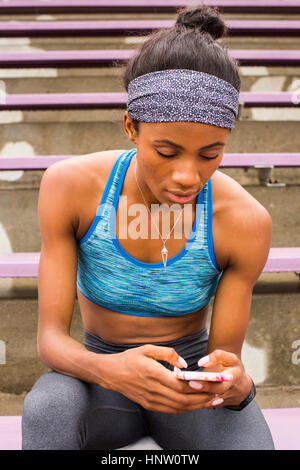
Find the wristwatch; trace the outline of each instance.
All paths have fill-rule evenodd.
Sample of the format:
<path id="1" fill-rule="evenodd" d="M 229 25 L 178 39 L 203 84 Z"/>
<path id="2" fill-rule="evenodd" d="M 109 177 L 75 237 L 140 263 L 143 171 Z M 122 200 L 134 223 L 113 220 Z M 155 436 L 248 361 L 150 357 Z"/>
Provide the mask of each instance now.
<path id="1" fill-rule="evenodd" d="M 250 377 L 252 382 L 252 386 L 250 391 L 248 395 L 239 405 L 233 406 L 223 406 L 226 408 L 237 411 L 241 411 L 243 409 L 253 400 L 256 395 L 256 388 L 254 383 L 251 377 Z"/>

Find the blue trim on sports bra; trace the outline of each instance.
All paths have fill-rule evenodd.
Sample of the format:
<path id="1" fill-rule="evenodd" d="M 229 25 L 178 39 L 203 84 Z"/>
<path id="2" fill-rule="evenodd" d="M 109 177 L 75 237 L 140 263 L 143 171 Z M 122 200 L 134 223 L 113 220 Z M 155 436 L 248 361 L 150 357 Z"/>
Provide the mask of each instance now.
<path id="1" fill-rule="evenodd" d="M 80 245 L 86 241 L 94 231 L 102 214 L 104 206 L 105 203 L 112 183 L 119 164 L 119 160 L 124 154 L 128 152 L 128 150 L 122 153 L 115 162 L 113 166 L 108 179 L 102 196 L 96 212 L 96 215 L 93 220 L 91 225 L 86 233 L 78 242 L 79 246 Z M 132 149 L 135 150 L 137 149 Z"/>
<path id="2" fill-rule="evenodd" d="M 214 265 L 216 269 L 220 270 L 220 269 L 217 264 L 215 256 L 213 247 L 212 230 L 212 219 L 213 221 L 212 212 L 213 205 L 212 194 L 212 186 L 211 179 L 209 179 L 208 182 L 208 199 L 209 197 L 208 206 L 208 244 L 209 254 Z"/>

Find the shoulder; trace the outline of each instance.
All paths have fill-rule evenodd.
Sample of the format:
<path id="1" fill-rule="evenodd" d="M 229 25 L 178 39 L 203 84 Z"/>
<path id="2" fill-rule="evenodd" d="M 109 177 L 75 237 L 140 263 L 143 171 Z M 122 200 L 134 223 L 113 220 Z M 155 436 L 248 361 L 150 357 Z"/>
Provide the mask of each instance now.
<path id="1" fill-rule="evenodd" d="M 43 178 L 47 175 L 57 182 L 58 187 L 63 188 L 66 196 L 70 196 L 74 202 L 81 201 L 85 198 L 91 200 L 93 193 L 98 194 L 104 188 L 114 163 L 124 150 L 113 150 L 96 152 L 90 154 L 78 155 L 58 161 L 51 165 L 44 173 Z"/>
<path id="2" fill-rule="evenodd" d="M 239 183 L 229 176 L 217 170 L 212 178 L 212 183 L 215 207 L 214 211 L 219 225 L 222 229 L 223 238 L 228 256 L 228 268 L 237 269 L 247 271 L 249 277 L 256 281 L 266 262 L 270 248 L 272 232 L 272 220 L 270 215 L 266 208 L 248 192 Z"/>
<path id="3" fill-rule="evenodd" d="M 229 176 L 217 170 L 214 175 L 211 177 L 212 185 L 214 212 L 219 217 L 223 217 L 223 222 L 227 222 L 227 226 L 231 227 L 234 222 L 241 223 L 245 226 L 251 225 L 255 219 L 256 220 L 271 219 L 270 215 L 266 208 L 243 187 L 239 183 Z"/>
<path id="4" fill-rule="evenodd" d="M 241 213 L 245 215 L 244 211 L 249 211 L 254 214 L 269 217 L 269 214 L 266 208 L 256 199 L 242 186 L 238 182 L 228 175 L 217 170 L 211 178 L 212 186 L 214 208 L 218 214 L 223 213 L 226 217 L 234 215 L 238 217 Z"/>
<path id="5" fill-rule="evenodd" d="M 126 150 L 110 150 L 108 151 L 101 151 L 82 155 L 78 155 L 58 161 L 51 165 L 46 171 L 56 173 L 62 175 L 73 182 L 73 183 L 78 182 L 78 184 L 90 183 L 90 179 L 94 177 L 99 178 L 101 181 L 103 175 L 108 171 L 110 171 L 114 163 L 121 153 Z"/>
<path id="6" fill-rule="evenodd" d="M 103 151 L 82 155 L 78 155 L 58 161 L 48 167 L 45 171 L 42 178 L 40 187 L 48 194 L 54 191 L 61 197 L 68 207 L 73 227 L 77 229 L 79 222 L 79 215 L 84 209 L 92 204 L 93 199 L 98 200 L 99 193 L 103 192 L 106 183 L 114 163 L 124 150 L 113 150 L 109 151 Z"/>

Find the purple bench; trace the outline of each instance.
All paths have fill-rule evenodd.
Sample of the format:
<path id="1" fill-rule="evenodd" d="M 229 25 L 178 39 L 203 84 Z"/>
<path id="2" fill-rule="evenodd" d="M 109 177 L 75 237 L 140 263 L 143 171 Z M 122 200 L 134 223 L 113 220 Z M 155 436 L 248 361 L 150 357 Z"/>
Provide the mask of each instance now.
<path id="1" fill-rule="evenodd" d="M 49 1 L 41 0 L 12 0 L 0 3 L 0 14 L 35 14 L 72 13 L 175 13 L 178 8 L 185 7 L 187 3 L 183 0 L 150 0 L 117 0 L 53 0 Z M 260 13 L 281 14 L 286 13 L 293 14 L 300 13 L 300 0 L 294 0 L 205 0 L 205 4 L 218 7 L 221 12 L 232 13 Z M 199 4 L 199 0 L 189 0 L 188 5 Z"/>
<path id="2" fill-rule="evenodd" d="M 272 172 L 274 167 L 300 167 L 300 153 L 228 153 L 223 155 L 222 161 L 219 167 L 228 168 L 244 168 L 245 172 L 250 167 L 256 168 L 260 184 L 267 187 L 274 186 L 286 186 L 285 183 L 272 182 Z M 77 155 L 52 155 L 48 156 L 18 157 L 0 157 L 0 170 L 44 170 L 57 161 L 75 157 Z"/>
<path id="3" fill-rule="evenodd" d="M 269 426 L 273 438 L 274 444 L 276 450 L 300 450 L 300 442 L 299 438 L 300 432 L 300 408 L 278 408 L 274 409 L 262 409 L 262 412 Z M 0 450 L 17 450 L 21 449 L 21 416 L 0 416 Z M 153 446 L 153 439 L 149 437 L 129 446 L 133 449 L 146 449 L 161 448 Z"/>
<path id="4" fill-rule="evenodd" d="M 0 68 L 21 67 L 31 68 L 34 67 L 60 67 L 64 68 L 73 67 L 109 67 L 113 66 L 118 62 L 121 66 L 123 62 L 127 61 L 137 52 L 134 50 L 67 50 L 63 51 L 21 52 L 7 52 L 1 53 L 0 60 Z M 300 66 L 300 51 L 296 50 L 228 50 L 229 54 L 238 61 L 240 66 Z"/>
<path id="5" fill-rule="evenodd" d="M 224 153 L 220 167 L 229 168 L 242 168 L 266 166 L 279 167 L 300 167 L 300 153 Z M 51 155 L 49 156 L 17 157 L 0 157 L 0 170 L 44 170 L 56 162 L 66 159 L 75 157 L 78 155 Z"/>
<path id="6" fill-rule="evenodd" d="M 47 93 L 45 94 L 41 93 L 39 94 L 8 94 L 1 96 L 0 107 L 0 111 L 7 110 L 38 110 L 61 109 L 126 109 L 127 93 Z M 300 103 L 295 98 L 295 93 L 289 92 L 240 92 L 240 104 L 246 108 L 259 107 L 299 107 Z"/>
<path id="7" fill-rule="evenodd" d="M 34 277 L 38 277 L 38 269 L 40 256 L 40 252 L 15 252 L 11 253 L 0 253 L 0 278 Z M 268 258 L 263 270 L 264 273 L 285 272 L 293 272 L 299 274 L 300 272 L 300 247 L 274 247 L 270 249 Z"/>
<path id="8" fill-rule="evenodd" d="M 0 37 L 40 37 L 93 36 L 100 37 L 109 36 L 142 36 L 162 28 L 171 28 L 175 22 L 174 20 L 120 20 L 108 21 L 42 21 L 0 22 Z M 228 28 L 228 36 L 232 37 L 241 36 L 274 36 L 274 35 L 299 37 L 300 33 L 300 20 L 223 20 Z"/>

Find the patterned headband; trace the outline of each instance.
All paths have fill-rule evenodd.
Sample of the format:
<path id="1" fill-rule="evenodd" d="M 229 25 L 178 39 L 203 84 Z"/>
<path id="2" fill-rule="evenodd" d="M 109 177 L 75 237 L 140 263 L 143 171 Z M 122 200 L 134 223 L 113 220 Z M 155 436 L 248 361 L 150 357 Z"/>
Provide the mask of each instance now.
<path id="1" fill-rule="evenodd" d="M 239 92 L 228 82 L 213 75 L 188 69 L 168 69 L 144 74 L 130 81 L 128 88 L 127 110 L 131 119 L 146 122 L 162 122 L 187 121 L 200 122 L 232 129 L 238 113 L 239 101 Z"/>

